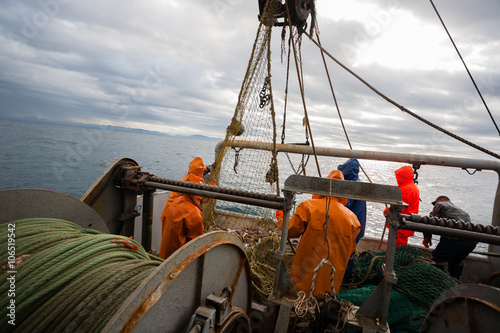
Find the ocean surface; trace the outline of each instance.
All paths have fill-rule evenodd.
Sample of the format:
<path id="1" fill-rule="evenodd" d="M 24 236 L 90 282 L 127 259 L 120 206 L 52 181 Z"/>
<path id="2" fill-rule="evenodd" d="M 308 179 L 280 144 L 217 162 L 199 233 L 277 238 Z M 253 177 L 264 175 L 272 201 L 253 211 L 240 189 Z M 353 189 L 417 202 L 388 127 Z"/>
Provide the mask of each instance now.
<path id="1" fill-rule="evenodd" d="M 41 123 L 0 120 L 0 164 L 3 174 L 0 180 L 0 189 L 27 188 L 47 189 L 68 194 L 79 199 L 115 159 L 125 157 L 135 160 L 146 171 L 161 177 L 179 179 L 185 174 L 192 159 L 197 156 L 202 157 L 207 165 L 214 162 L 214 149 L 217 141 L 201 139 L 185 138 L 97 129 Z M 492 209 L 498 178 L 495 172 L 477 172 L 471 176 L 465 170 L 423 166 L 419 170 L 419 187 L 421 195 L 420 214 L 426 216 L 432 209 L 431 203 L 438 195 L 448 195 L 453 202 L 467 211 L 470 215 L 474 223 L 491 224 Z M 374 183 L 393 185 L 397 185 L 393 172 L 403 164 L 367 160 L 360 162 Z M 384 226 L 382 213 L 384 205 L 369 203 L 366 236 L 380 237 Z M 322 173 L 327 173 L 346 160 L 325 158 L 320 161 Z M 410 243 L 421 244 L 422 238 L 417 232 L 415 237 L 410 238 Z M 476 250 L 487 251 L 487 244 L 479 244 Z M 287 168 L 280 166 L 280 178 L 286 172 Z M 438 236 L 434 236 L 433 245 L 438 243 Z M 361 181 L 367 181 L 364 176 L 360 174 Z M 285 157 L 280 157 L 279 162 L 286 161 Z M 309 163 L 314 169 L 314 162 Z"/>

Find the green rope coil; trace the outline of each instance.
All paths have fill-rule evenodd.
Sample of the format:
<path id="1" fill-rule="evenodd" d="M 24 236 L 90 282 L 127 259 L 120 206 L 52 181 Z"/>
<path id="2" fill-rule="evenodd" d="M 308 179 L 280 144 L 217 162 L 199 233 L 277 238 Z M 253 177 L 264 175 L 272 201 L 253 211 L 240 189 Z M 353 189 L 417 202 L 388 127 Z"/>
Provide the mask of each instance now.
<path id="1" fill-rule="evenodd" d="M 9 234 L 14 234 L 16 258 L 25 255 L 30 255 L 15 267 L 15 298 L 7 297 L 11 287 L 8 277 L 12 275 L 7 268 L 0 273 L 0 326 L 3 332 L 42 332 L 82 331 L 87 332 L 100 331 L 107 323 L 131 293 L 164 261 L 147 253 L 137 242 L 118 235 L 104 234 L 98 231 L 83 228 L 71 222 L 57 219 L 39 219 L 26 219 L 0 224 L 0 251 L 1 265 L 7 263 Z M 13 298 L 15 302 L 15 326 L 8 323 L 9 305 Z M 137 251 L 123 243 L 112 242 L 117 238 L 137 247 Z M 8 231 L 15 224 L 13 232 Z"/>

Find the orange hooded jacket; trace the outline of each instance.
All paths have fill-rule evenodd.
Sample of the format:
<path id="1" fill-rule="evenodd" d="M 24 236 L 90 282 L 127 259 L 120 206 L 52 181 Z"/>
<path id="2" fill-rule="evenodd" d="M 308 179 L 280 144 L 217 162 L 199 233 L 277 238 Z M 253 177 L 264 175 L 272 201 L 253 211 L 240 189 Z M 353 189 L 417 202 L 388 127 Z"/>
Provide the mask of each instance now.
<path id="1" fill-rule="evenodd" d="M 294 214 L 289 220 L 288 238 L 297 238 L 302 236 L 290 270 L 290 276 L 296 290 L 309 294 L 315 269 L 321 261 L 321 258 L 325 258 L 329 255 L 328 259 L 335 269 L 334 278 L 334 288 L 337 293 L 341 285 L 349 258 L 356 248 L 355 240 L 360 231 L 360 224 L 355 214 L 345 207 L 348 199 L 330 197 L 328 209 L 329 218 L 328 225 L 328 247 L 326 246 L 324 226 L 326 218 L 326 209 L 328 197 L 314 195 L 312 199 L 306 200 L 298 205 Z M 325 263 L 318 271 L 313 292 L 313 296 L 323 296 L 326 291 L 332 292 L 330 279 L 331 267 Z M 342 172 L 334 169 L 327 178 L 344 179 Z M 282 228 L 282 218 L 280 215 L 278 222 L 280 229 Z"/>
<path id="2" fill-rule="evenodd" d="M 204 184 L 203 174 L 206 168 L 201 157 L 195 157 L 190 163 L 188 172 L 182 177 L 181 181 L 187 181 L 197 183 Z M 162 234 L 165 223 L 165 215 L 167 209 L 174 200 L 182 196 L 182 193 L 175 192 L 171 192 L 164 208 L 162 214 L 160 218 L 162 222 Z"/>
<path id="3" fill-rule="evenodd" d="M 419 208 L 419 190 L 416 186 L 413 180 L 414 174 L 412 167 L 408 166 L 404 166 L 395 171 L 396 180 L 401 191 L 403 203 L 404 202 L 409 205 L 407 209 L 402 210 L 401 214 L 418 214 Z M 401 229 L 397 231 L 397 237 L 396 246 L 407 245 L 408 241 L 408 238 L 414 235 L 414 231 L 408 230 L 403 230 Z"/>
<path id="4" fill-rule="evenodd" d="M 203 197 L 185 194 L 182 194 L 170 204 L 164 212 L 164 220 L 162 234 L 162 238 L 159 253 L 159 257 L 166 260 L 171 254 L 191 240 L 203 234 L 204 230 L 202 222 L 203 217 L 200 205 Z"/>

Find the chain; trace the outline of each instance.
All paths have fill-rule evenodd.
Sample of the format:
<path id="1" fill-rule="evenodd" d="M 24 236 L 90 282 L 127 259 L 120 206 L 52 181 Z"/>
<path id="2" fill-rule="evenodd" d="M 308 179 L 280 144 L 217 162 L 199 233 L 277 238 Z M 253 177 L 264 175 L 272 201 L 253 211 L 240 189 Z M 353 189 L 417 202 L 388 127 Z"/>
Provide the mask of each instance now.
<path id="1" fill-rule="evenodd" d="M 235 161 L 233 167 L 234 172 L 237 174 L 237 167 L 239 163 L 239 154 L 242 149 L 243 148 L 238 148 L 232 147 L 232 148 L 235 152 Z"/>
<path id="2" fill-rule="evenodd" d="M 88 204 L 91 208 L 93 206 L 105 191 L 108 187 L 115 179 L 116 175 L 121 171 L 124 164 L 121 164 L 115 167 L 116 168 L 113 173 L 109 179 L 102 188 L 95 196 L 91 202 Z"/>
<path id="3" fill-rule="evenodd" d="M 413 164 L 414 178 L 413 180 L 416 185 L 418 185 L 418 169 L 420 168 L 420 164 Z"/>
<path id="4" fill-rule="evenodd" d="M 260 100 L 259 108 L 263 108 L 268 105 L 270 101 L 269 86 L 269 77 L 266 77 L 265 81 L 261 90 L 259 94 Z"/>

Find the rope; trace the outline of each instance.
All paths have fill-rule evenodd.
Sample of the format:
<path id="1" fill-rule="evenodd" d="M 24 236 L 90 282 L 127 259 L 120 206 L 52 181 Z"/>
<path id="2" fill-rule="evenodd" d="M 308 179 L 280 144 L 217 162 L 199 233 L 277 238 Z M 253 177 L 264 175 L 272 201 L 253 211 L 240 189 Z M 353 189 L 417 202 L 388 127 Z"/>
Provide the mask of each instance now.
<path id="1" fill-rule="evenodd" d="M 315 40 L 306 32 L 303 33 L 329 57 L 344 69 L 359 80 L 374 92 L 381 97 L 391 104 L 397 107 L 402 111 L 407 113 L 417 119 L 449 136 L 470 146 L 474 148 L 498 159 L 500 159 L 500 155 L 480 146 L 469 141 L 431 122 L 409 110 L 403 106 L 397 103 L 376 89 L 362 78 L 347 67 L 334 57 L 327 51 Z"/>
<path id="2" fill-rule="evenodd" d="M 318 265 L 314 270 L 311 286 L 309 294 L 310 297 L 312 297 L 312 294 L 315 287 L 314 284 L 317 274 L 318 270 L 325 264 L 329 265 L 331 269 L 331 273 L 330 274 L 331 276 L 330 281 L 333 295 L 335 295 L 334 282 L 334 275 L 335 269 L 330 262 L 326 259 L 322 259 L 320 263 Z"/>
<path id="3" fill-rule="evenodd" d="M 466 70 L 472 82 L 482 101 L 499 135 L 500 135 L 500 130 L 497 125 L 482 95 L 465 62 L 454 41 L 439 13 L 437 9 L 432 0 L 430 0 L 431 4 L 433 7 L 448 36 L 454 47 Z"/>
<path id="4" fill-rule="evenodd" d="M 290 34 L 290 38 L 292 39 L 292 43 L 297 74 L 298 81 L 301 94 L 302 102 L 304 110 L 304 116 L 307 130 L 309 135 L 311 139 L 311 145 L 313 150 L 317 168 L 318 176 L 321 177 L 321 172 L 317 155 L 313 138 L 306 105 L 305 101 L 305 97 L 303 81 L 301 78 L 301 72 L 298 60 L 298 55 L 295 43 L 293 37 L 293 29 L 292 27 L 290 13 L 288 5 L 288 0 L 286 3 L 286 9 L 289 26 Z"/>
<path id="5" fill-rule="evenodd" d="M 347 287 L 363 285 L 369 278 L 373 276 L 373 275 L 371 272 L 376 260 L 380 258 L 385 258 L 385 256 L 375 256 L 370 252 L 365 252 L 371 254 L 373 257 L 370 263 L 366 273 L 362 280 L 356 283 L 343 283 L 343 285 Z"/>
<path id="6" fill-rule="evenodd" d="M 312 296 L 308 297 L 304 291 L 298 291 L 297 293 L 298 297 L 296 300 L 292 301 L 294 307 L 295 313 L 299 318 L 303 317 L 309 313 L 310 314 L 314 314 L 315 310 L 319 310 L 319 305 L 316 298 Z"/>
<path id="7" fill-rule="evenodd" d="M 9 224 L 15 224 L 15 241 L 16 257 L 30 255 L 16 267 L 15 284 L 16 326 L 8 325 L 7 308 L 8 297 L 2 297 L 0 313 L 0 326 L 6 328 L 6 333 L 14 330 L 34 332 L 49 331 L 53 332 L 81 330 L 86 332 L 100 331 L 117 311 L 122 304 L 147 276 L 164 261 L 149 254 L 135 241 L 122 236 L 106 234 L 93 230 L 82 228 L 74 223 L 57 219 L 24 219 L 0 225 L 0 255 L 7 258 L 7 228 Z M 7 272 L 1 272 L 0 293 L 6 296 L 10 286 L 7 279 Z"/>

